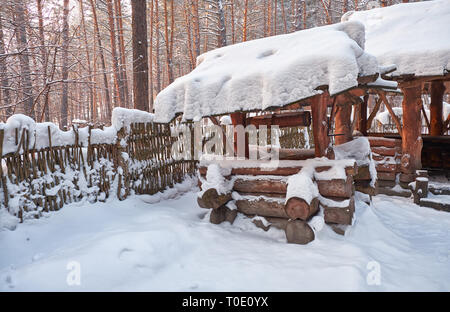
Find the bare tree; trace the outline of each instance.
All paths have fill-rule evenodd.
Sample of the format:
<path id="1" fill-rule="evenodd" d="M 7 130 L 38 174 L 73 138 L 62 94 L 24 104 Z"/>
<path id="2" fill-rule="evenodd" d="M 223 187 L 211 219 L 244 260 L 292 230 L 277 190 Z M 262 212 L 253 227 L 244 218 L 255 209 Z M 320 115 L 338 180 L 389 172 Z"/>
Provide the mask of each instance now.
<path id="1" fill-rule="evenodd" d="M 0 66 L 1 82 L 1 86 L 3 94 L 2 101 L 3 99 L 3 108 L 5 108 L 6 119 L 11 116 L 13 112 L 10 94 L 9 85 L 8 73 L 6 63 L 6 57 L 2 57 L 1 54 L 6 54 L 4 40 L 2 21 L 2 17 L 0 13 Z"/>
<path id="2" fill-rule="evenodd" d="M 14 4 L 15 18 L 15 31 L 18 49 L 20 65 L 21 78 L 23 87 L 22 90 L 22 100 L 20 101 L 24 103 L 24 110 L 26 114 L 33 118 L 34 118 L 34 109 L 33 104 L 34 100 L 33 91 L 33 87 L 31 77 L 31 73 L 29 57 L 28 41 L 27 36 L 26 27 L 27 23 L 25 15 L 25 8 L 23 2 L 19 0 L 15 0 Z"/>
<path id="3" fill-rule="evenodd" d="M 133 93 L 134 107 L 141 110 L 149 111 L 148 98 L 149 100 L 148 85 L 148 73 L 147 36 L 146 1 L 132 1 L 132 24 L 133 58 Z"/>

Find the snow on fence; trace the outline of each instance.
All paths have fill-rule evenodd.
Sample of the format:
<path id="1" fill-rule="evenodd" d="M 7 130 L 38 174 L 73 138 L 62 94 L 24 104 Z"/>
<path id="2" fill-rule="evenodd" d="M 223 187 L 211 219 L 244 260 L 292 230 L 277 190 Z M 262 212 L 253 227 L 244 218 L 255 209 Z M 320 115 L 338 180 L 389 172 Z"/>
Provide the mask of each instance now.
<path id="1" fill-rule="evenodd" d="M 62 131 L 53 123 L 36 123 L 30 118 L 23 115 L 14 115 L 5 123 L 0 123 L 0 209 L 6 208 L 10 214 L 17 216 L 22 221 L 28 218 L 38 218 L 45 212 L 59 210 L 64 204 L 79 201 L 85 198 L 90 202 L 103 201 L 112 196 L 122 199 L 133 193 L 146 194 L 154 194 L 182 181 L 185 175 L 195 173 L 195 161 L 174 160 L 171 155 L 171 146 L 174 139 L 171 135 L 171 124 L 152 123 L 153 114 L 139 111 L 117 108 L 113 111 L 112 126 L 94 130 L 92 126 L 77 129 L 76 125 L 70 131 Z"/>

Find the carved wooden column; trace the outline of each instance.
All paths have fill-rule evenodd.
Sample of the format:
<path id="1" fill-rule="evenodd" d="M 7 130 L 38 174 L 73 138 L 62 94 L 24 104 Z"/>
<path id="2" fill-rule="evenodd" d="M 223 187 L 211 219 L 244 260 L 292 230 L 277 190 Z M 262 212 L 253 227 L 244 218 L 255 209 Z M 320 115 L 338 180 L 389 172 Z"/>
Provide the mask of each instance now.
<path id="1" fill-rule="evenodd" d="M 327 107 L 331 100 L 327 91 L 322 94 L 314 96 L 311 100 L 311 108 L 313 125 L 313 133 L 315 148 L 315 156 L 318 157 L 326 156 L 328 147 L 330 142 L 328 135 Z"/>
<path id="2" fill-rule="evenodd" d="M 423 144 L 421 136 L 421 108 L 422 104 L 421 95 L 421 89 L 420 84 L 406 83 L 399 84 L 403 92 L 403 100 L 402 104 L 403 114 L 402 143 L 402 148 L 401 171 L 405 174 L 413 175 L 417 169 L 421 169 L 421 153 Z M 407 183 L 411 181 L 403 181 Z M 413 178 L 407 180 L 413 180 Z"/>
<path id="3" fill-rule="evenodd" d="M 343 144 L 352 140 L 352 128 L 351 121 L 352 103 L 350 97 L 345 93 L 336 96 L 336 104 L 335 110 L 336 108 L 335 121 L 335 145 Z"/>
<path id="4" fill-rule="evenodd" d="M 431 84 L 431 90 L 430 119 L 430 124 L 431 128 L 430 131 L 430 135 L 434 136 L 438 136 L 442 135 L 443 131 L 443 98 L 445 87 L 442 81 L 432 81 Z"/>

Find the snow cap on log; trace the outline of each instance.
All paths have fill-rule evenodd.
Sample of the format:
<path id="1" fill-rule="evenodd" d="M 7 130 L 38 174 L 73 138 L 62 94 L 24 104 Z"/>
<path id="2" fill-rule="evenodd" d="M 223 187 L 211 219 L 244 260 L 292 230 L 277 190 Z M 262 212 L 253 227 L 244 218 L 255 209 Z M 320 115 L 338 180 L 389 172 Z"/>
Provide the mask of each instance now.
<path id="1" fill-rule="evenodd" d="M 201 55 L 197 59 L 197 67 L 190 73 L 177 79 L 170 85 L 159 93 L 155 101 L 155 120 L 159 122 L 169 122 L 179 113 L 183 113 L 183 120 L 198 120 L 206 116 L 218 115 L 241 111 L 260 111 L 272 107 L 281 107 L 321 93 L 319 87 L 328 86 L 329 94 L 333 95 L 358 86 L 358 77 L 375 76 L 380 72 L 376 58 L 364 51 L 365 30 L 361 22 L 346 22 L 299 31 L 292 33 L 249 41 L 213 50 Z"/>
<path id="2" fill-rule="evenodd" d="M 303 199 L 309 206 L 315 197 L 316 199 L 319 195 L 319 191 L 317 185 L 313 180 L 314 174 L 314 169 L 311 165 L 311 167 L 305 167 L 298 173 L 289 177 L 287 183 L 286 204 L 292 198 L 298 198 Z"/>
<path id="3" fill-rule="evenodd" d="M 450 1 L 445 0 L 430 1 L 407 3 L 403 3 L 383 8 L 378 8 L 365 11 L 349 12 L 342 17 L 342 21 L 352 21 L 364 23 L 366 29 L 366 39 L 365 48 L 367 52 L 376 56 L 381 66 L 396 65 L 397 69 L 388 75 L 397 76 L 414 74 L 418 76 L 426 76 L 443 75 L 450 71 L 450 34 L 449 29 Z"/>
<path id="4" fill-rule="evenodd" d="M 231 171 L 230 169 L 221 167 L 217 164 L 210 164 L 207 171 L 206 176 L 206 180 L 201 179 L 202 184 L 201 187 L 202 191 L 198 193 L 198 197 L 202 197 L 205 191 L 211 189 L 215 189 L 219 195 L 224 194 L 230 193 L 233 185 L 233 181 L 228 180 L 224 177 L 230 175 Z"/>

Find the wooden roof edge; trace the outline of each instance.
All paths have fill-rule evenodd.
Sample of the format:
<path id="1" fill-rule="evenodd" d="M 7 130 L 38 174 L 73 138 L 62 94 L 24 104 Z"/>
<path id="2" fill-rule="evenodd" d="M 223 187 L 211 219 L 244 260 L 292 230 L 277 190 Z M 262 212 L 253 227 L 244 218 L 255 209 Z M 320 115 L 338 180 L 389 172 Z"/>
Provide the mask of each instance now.
<path id="1" fill-rule="evenodd" d="M 399 83 L 399 84 L 412 83 L 416 82 L 417 83 L 429 82 L 438 80 L 445 81 L 450 81 L 450 72 L 446 70 L 445 70 L 442 75 L 422 75 L 408 74 L 404 74 L 396 76 L 386 76 L 384 73 L 382 76 L 383 79 L 388 80 L 395 81 Z"/>

